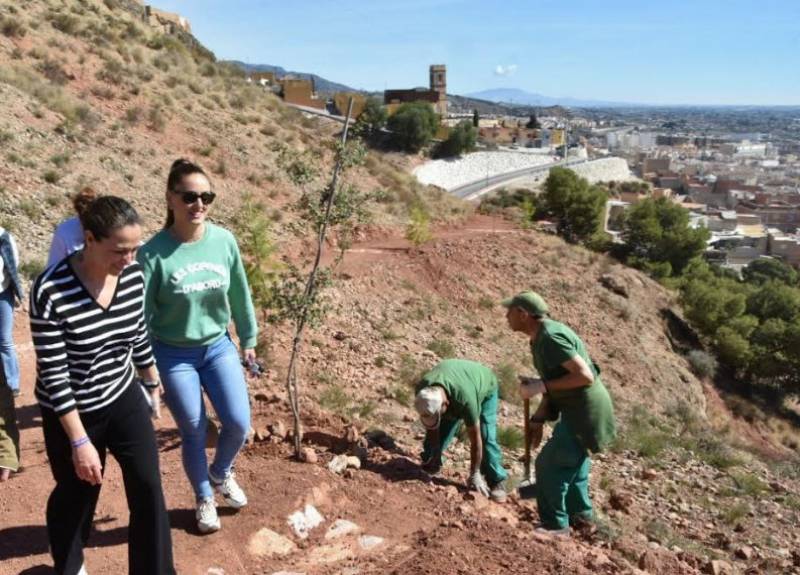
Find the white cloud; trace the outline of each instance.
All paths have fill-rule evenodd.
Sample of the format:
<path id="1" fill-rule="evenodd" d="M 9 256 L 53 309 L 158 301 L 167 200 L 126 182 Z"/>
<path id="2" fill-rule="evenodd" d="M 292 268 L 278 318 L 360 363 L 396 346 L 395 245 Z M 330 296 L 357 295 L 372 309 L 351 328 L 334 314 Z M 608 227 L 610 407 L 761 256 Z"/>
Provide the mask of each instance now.
<path id="1" fill-rule="evenodd" d="M 515 74 L 517 70 L 518 66 L 515 64 L 511 64 L 507 65 L 497 65 L 493 73 L 497 76 L 511 76 Z"/>

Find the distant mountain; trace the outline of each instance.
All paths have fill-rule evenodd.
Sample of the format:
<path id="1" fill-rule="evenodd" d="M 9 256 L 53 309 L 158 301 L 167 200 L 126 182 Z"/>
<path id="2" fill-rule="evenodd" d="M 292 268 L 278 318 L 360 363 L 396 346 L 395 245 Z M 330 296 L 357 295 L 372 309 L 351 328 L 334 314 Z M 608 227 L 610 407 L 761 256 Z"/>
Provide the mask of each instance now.
<path id="1" fill-rule="evenodd" d="M 487 90 L 466 94 L 467 97 L 512 105 L 529 106 L 553 106 L 557 105 L 571 107 L 625 107 L 636 106 L 636 104 L 610 101 L 594 100 L 586 100 L 568 97 L 553 97 L 513 88 L 500 88 Z"/>
<path id="2" fill-rule="evenodd" d="M 300 78 L 309 79 L 313 79 L 317 92 L 329 93 L 340 92 L 356 92 L 361 91 L 345 85 L 331 81 L 314 74 L 301 72 L 289 71 L 279 66 L 264 64 L 249 64 L 238 61 L 230 61 L 228 62 L 241 68 L 247 72 L 274 72 L 279 79 L 288 75 Z"/>

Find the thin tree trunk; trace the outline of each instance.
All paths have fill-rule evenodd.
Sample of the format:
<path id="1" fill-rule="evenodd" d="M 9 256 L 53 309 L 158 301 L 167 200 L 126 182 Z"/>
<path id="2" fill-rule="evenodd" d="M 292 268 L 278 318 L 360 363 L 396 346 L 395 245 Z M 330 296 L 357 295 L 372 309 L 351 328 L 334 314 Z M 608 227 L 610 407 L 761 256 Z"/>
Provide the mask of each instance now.
<path id="1" fill-rule="evenodd" d="M 338 179 L 342 163 L 342 155 L 345 151 L 353 104 L 352 96 L 349 101 L 347 114 L 341 139 L 341 149 L 335 165 L 332 180 L 325 198 L 325 215 L 318 231 L 317 250 L 313 266 L 308 278 L 304 294 L 304 306 L 297 321 L 295 335 L 292 342 L 292 350 L 287 374 L 286 389 L 293 418 L 293 437 L 295 456 L 299 458 L 302 441 L 302 424 L 299 406 L 299 391 L 296 370 L 296 363 L 299 353 L 304 329 L 307 322 L 309 306 L 316 296 L 317 282 L 317 276 L 331 212 L 337 189 Z"/>

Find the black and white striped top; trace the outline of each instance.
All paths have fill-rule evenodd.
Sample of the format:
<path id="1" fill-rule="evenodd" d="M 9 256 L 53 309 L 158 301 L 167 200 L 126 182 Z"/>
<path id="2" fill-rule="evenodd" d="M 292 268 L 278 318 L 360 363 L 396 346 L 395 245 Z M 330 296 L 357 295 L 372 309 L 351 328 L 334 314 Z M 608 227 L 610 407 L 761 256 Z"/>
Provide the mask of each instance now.
<path id="1" fill-rule="evenodd" d="M 134 378 L 133 364 L 139 368 L 150 367 L 154 362 L 143 314 L 144 279 L 140 266 L 136 263 L 131 264 L 120 274 L 114 295 L 107 309 L 102 308 L 89 293 L 66 259 L 41 274 L 35 282 L 31 294 L 30 316 L 31 330 L 37 358 L 37 374 L 35 394 L 39 404 L 56 412 L 59 416 L 77 408 L 80 413 L 93 412 L 105 408 L 121 395 Z"/>

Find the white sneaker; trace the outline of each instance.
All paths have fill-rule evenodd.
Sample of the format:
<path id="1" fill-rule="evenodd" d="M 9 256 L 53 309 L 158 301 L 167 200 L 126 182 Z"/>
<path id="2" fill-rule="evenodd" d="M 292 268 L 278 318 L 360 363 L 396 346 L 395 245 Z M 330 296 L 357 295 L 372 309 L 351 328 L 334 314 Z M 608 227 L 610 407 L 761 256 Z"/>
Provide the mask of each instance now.
<path id="1" fill-rule="evenodd" d="M 215 503 L 213 497 L 209 497 L 198 502 L 196 510 L 196 516 L 198 527 L 201 533 L 210 533 L 218 531 L 221 525 L 217 512 Z"/>
<path id="2" fill-rule="evenodd" d="M 239 509 L 247 505 L 248 501 L 246 495 L 235 479 L 235 475 L 232 471 L 226 476 L 224 480 L 218 480 L 209 470 L 209 479 L 216 492 L 220 494 L 228 505 L 235 509 Z"/>

